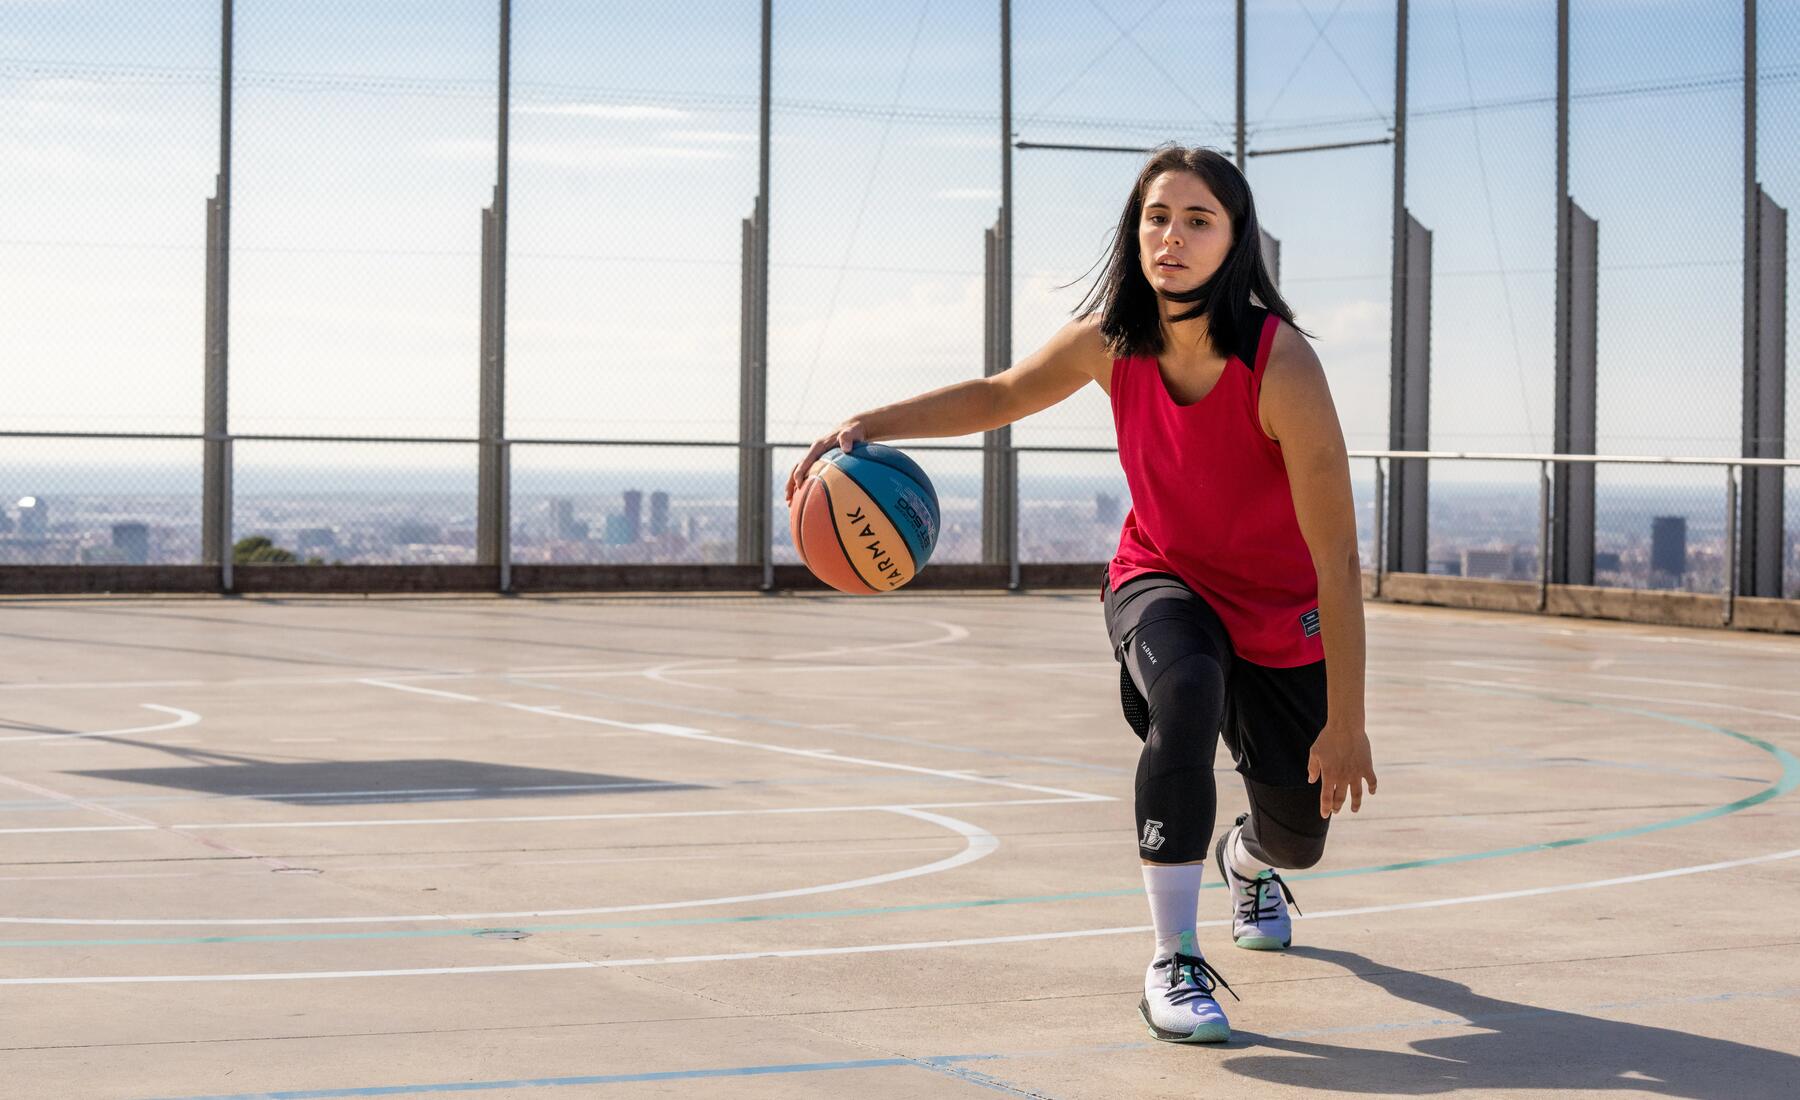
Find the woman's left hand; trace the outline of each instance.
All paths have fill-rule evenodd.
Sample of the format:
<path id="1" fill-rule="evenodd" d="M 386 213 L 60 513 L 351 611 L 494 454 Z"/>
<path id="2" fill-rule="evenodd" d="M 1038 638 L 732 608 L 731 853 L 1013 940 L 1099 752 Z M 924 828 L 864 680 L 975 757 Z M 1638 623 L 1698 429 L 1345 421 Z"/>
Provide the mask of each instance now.
<path id="1" fill-rule="evenodd" d="M 1377 778 L 1373 767 L 1370 743 L 1361 722 L 1328 722 L 1316 739 L 1309 755 L 1308 781 L 1321 783 L 1320 817 L 1328 818 L 1334 813 L 1341 811 L 1347 798 L 1352 812 L 1358 812 L 1363 795 L 1362 784 L 1366 781 L 1370 796 L 1376 792 Z"/>

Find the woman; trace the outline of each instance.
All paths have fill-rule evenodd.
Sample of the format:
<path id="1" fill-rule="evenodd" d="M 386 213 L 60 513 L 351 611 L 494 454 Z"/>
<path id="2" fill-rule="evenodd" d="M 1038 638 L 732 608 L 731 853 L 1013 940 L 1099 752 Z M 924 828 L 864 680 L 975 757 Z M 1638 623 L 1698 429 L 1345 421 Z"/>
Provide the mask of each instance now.
<path id="1" fill-rule="evenodd" d="M 1230 1028 L 1214 993 L 1223 980 L 1198 949 L 1196 908 L 1217 807 L 1213 760 L 1221 733 L 1238 766 L 1251 806 L 1211 849 L 1230 896 L 1235 945 L 1265 951 L 1291 945 L 1290 894 L 1276 868 L 1306 868 L 1321 858 L 1330 816 L 1377 789 L 1364 720 L 1364 640 L 1360 566 L 1345 444 L 1321 365 L 1264 267 L 1252 195 L 1241 173 L 1215 150 L 1164 146 L 1150 158 L 1135 181 L 1113 241 L 1108 267 L 1072 320 L 1041 349 L 998 375 L 956 384 L 852 417 L 816 441 L 788 478 L 787 495 L 822 452 L 868 440 L 960 435 L 991 430 L 1049 407 L 1092 380 L 1108 393 L 1132 504 L 1101 594 L 1127 719 L 1143 741 L 1134 788 L 1139 851 L 1156 940 L 1139 1009 L 1154 1036 L 1176 1042 L 1223 1041 Z"/>

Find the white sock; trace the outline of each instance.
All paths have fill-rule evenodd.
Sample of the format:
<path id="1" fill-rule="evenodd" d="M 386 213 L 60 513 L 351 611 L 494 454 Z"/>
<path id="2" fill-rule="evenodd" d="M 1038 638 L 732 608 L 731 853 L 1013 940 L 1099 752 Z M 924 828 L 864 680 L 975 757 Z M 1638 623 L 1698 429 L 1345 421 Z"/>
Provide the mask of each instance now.
<path id="1" fill-rule="evenodd" d="M 1163 865 L 1146 863 L 1142 865 L 1143 881 L 1150 908 L 1156 943 L 1156 958 L 1167 957 L 1175 952 L 1181 932 L 1192 934 L 1196 931 L 1198 896 L 1204 877 L 1204 864 Z"/>
<path id="2" fill-rule="evenodd" d="M 1270 865 L 1258 860 L 1250 854 L 1244 844 L 1242 836 L 1242 826 L 1236 826 L 1226 846 L 1226 858 L 1233 871 L 1245 878 L 1254 878 L 1266 870 L 1272 869 Z"/>

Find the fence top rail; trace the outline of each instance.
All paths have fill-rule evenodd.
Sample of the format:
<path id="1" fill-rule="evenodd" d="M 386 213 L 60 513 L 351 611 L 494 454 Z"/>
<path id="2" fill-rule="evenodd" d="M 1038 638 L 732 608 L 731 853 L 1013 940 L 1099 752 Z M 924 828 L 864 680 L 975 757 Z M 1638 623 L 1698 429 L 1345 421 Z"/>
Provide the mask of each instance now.
<path id="1" fill-rule="evenodd" d="M 1689 465 L 1722 467 L 1729 466 L 1788 467 L 1800 466 L 1800 459 L 1751 458 L 1747 457 L 1694 457 L 1494 452 L 1352 450 L 1348 452 L 1350 458 L 1534 462 L 1589 464 Z"/>
<path id="2" fill-rule="evenodd" d="M 1346 453 L 1352 459 L 1524 462 L 1563 464 L 1617 464 L 1787 468 L 1800 466 L 1798 458 L 1705 457 L 1416 450 L 1351 450 Z M 395 444 L 479 445 L 489 441 L 476 437 L 436 437 L 250 433 L 209 435 L 205 433 L 0 430 L 0 439 L 70 439 L 344 443 Z M 758 443 L 724 440 L 558 438 L 522 437 L 490 441 L 509 446 L 692 447 L 740 449 L 807 449 L 812 441 L 769 441 Z M 1114 454 L 1118 448 L 1105 446 L 1005 445 L 996 449 L 1021 453 L 1056 454 Z M 907 442 L 907 450 L 980 452 L 990 449 L 990 444 L 954 444 Z"/>

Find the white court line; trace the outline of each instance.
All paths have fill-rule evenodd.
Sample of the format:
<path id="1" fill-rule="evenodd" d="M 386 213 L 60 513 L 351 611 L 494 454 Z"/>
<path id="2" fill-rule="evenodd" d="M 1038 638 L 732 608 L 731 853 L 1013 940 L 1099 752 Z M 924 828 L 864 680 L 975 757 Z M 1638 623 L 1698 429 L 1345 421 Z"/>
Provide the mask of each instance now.
<path id="1" fill-rule="evenodd" d="M 294 866 L 279 858 L 241 849 L 224 842 L 196 835 L 180 826 L 167 826 L 118 808 L 89 801 L 85 799 L 11 777 L 0 775 L 0 785 L 13 787 L 65 805 L 101 816 L 133 823 L 121 826 L 76 827 L 84 831 L 162 831 L 212 850 L 265 863 L 278 870 L 289 870 Z M 163 707 L 154 708 L 186 715 L 192 713 Z M 99 744 L 91 741 L 76 743 Z M 200 719 L 193 715 L 194 722 Z"/>
<path id="2" fill-rule="evenodd" d="M 354 682 L 406 692 L 449 699 L 464 702 L 479 702 L 484 701 L 475 697 L 458 693 L 425 688 L 376 678 L 361 678 Z"/>
<path id="3" fill-rule="evenodd" d="M 252 822 L 200 822 L 165 826 L 152 823 L 114 826 L 49 826 L 0 829 L 0 835 L 143 831 L 162 829 L 209 830 L 340 828 L 589 821 L 684 818 L 883 811 L 1035 805 L 1063 805 L 1096 799 L 1045 798 L 1041 799 L 1002 799 L 970 801 L 840 806 L 834 805 L 745 809 L 621 812 L 586 814 L 405 819 L 352 819 Z"/>
<path id="4" fill-rule="evenodd" d="M 422 914 L 381 916 L 158 919 L 154 918 L 84 919 L 9 917 L 0 918 L 0 923 L 100 926 L 254 926 L 459 921 L 554 917 L 718 906 L 843 891 L 889 883 L 951 870 L 989 855 L 999 847 L 999 839 L 986 829 L 955 818 L 906 807 L 895 806 L 878 808 L 943 826 L 966 838 L 963 850 L 932 863 L 862 878 L 812 886 L 733 896 L 615 906 L 452 914 Z"/>
<path id="5" fill-rule="evenodd" d="M 176 716 L 174 720 L 157 725 L 143 726 L 93 732 L 71 733 L 61 733 L 0 737 L 0 743 L 36 742 L 41 741 L 66 741 L 138 734 L 182 728 L 200 723 L 202 717 L 192 711 L 152 704 L 140 704 L 142 708 L 158 711 Z"/>
<path id="6" fill-rule="evenodd" d="M 358 681 L 373 686 L 451 696 L 460 700 L 482 702 L 548 717 L 653 733 L 684 739 L 783 754 L 935 776 L 959 781 L 1060 796 L 1073 801 L 1117 801 L 1111 796 L 1048 787 L 973 775 L 964 772 L 929 768 L 861 757 L 847 756 L 828 749 L 803 749 L 718 735 L 694 728 L 664 723 L 633 723 L 565 711 L 559 706 L 533 705 L 418 688 L 374 679 Z"/>
<path id="7" fill-rule="evenodd" d="M 392 977 L 614 968 L 733 961 L 769 958 L 793 958 L 882 953 L 1137 934 L 1152 931 L 1152 925 L 1138 925 L 1002 936 L 835 947 L 555 963 L 351 971 L 25 978 L 0 978 L 0 985 L 133 984 L 138 983 L 260 981 Z M 1800 848 L 1766 855 L 1628 876 L 1520 890 L 1300 914 L 1293 919 L 1307 921 L 1472 904 L 1631 884 L 1800 857 Z M 1220 927 L 1231 923 L 1230 918 L 1197 922 L 1199 927 Z"/>
<path id="8" fill-rule="evenodd" d="M 639 675 L 648 680 L 683 689 L 722 692 L 731 692 L 735 689 L 719 686 L 687 683 L 671 678 L 671 673 L 682 672 L 686 667 L 698 664 L 705 664 L 714 659 L 674 662 L 644 670 Z"/>
<path id="9" fill-rule="evenodd" d="M 864 646 L 840 646 L 827 649 L 772 655 L 771 660 L 786 660 L 810 657 L 838 657 L 854 654 L 889 652 L 934 646 L 967 639 L 971 632 L 966 628 L 956 624 L 927 619 L 923 620 L 900 620 L 910 622 L 925 622 L 946 632 L 942 636 L 915 641 Z"/>
<path id="10" fill-rule="evenodd" d="M 1490 661 L 1454 660 L 1445 663 L 1453 666 L 1489 669 L 1512 672 L 1524 675 L 1539 675 L 1546 671 L 1553 671 L 1558 675 L 1580 675 L 1588 678 L 1654 684 L 1660 687 L 1686 687 L 1800 697 L 1800 691 L 1735 683 L 1724 683 L 1595 672 L 1573 667 L 1529 666 Z M 1682 701 L 1692 705 L 1725 706 L 1730 704 L 1713 703 L 1687 699 Z M 1795 716 L 1777 712 L 1752 710 L 1752 712 L 1790 718 Z"/>
<path id="11" fill-rule="evenodd" d="M 1525 687 L 1555 694 L 1605 699 L 1621 699 L 1642 703 L 1656 703 L 1688 707 L 1694 709 L 1723 709 L 1791 720 L 1800 720 L 1800 714 L 1749 707 L 1738 704 L 1684 697 L 1664 697 L 1633 693 L 1608 692 L 1573 688 L 1554 688 L 1515 680 L 1505 681 L 1465 677 L 1444 677 L 1419 674 L 1379 673 L 1390 678 L 1419 680 L 1469 686 L 1514 689 Z M 1743 688 L 1749 690 L 1780 694 L 1800 694 L 1767 689 Z M 1680 681 L 1651 681 L 1668 685 L 1681 683 Z M 1632 677 L 1602 677 L 1612 679 L 1640 679 Z M 1528 670 L 1518 669 L 1521 674 L 1528 674 Z"/>

